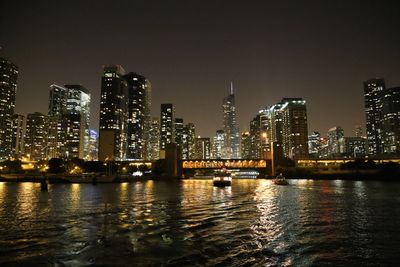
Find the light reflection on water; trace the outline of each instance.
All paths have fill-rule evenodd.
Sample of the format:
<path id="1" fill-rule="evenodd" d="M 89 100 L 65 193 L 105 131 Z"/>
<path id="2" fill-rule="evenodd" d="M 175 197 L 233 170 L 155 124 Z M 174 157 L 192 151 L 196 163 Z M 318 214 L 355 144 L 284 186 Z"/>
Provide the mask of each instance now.
<path id="1" fill-rule="evenodd" d="M 223 188 L 213 187 L 211 180 L 187 180 L 180 182 L 149 181 L 117 184 L 69 184 L 51 185 L 48 192 L 41 192 L 38 183 L 0 183 L 0 265 L 63 265 L 67 266 L 92 265 L 131 265 L 133 261 L 138 266 L 159 265 L 222 265 L 231 266 L 254 265 L 270 266 L 349 265 L 373 264 L 388 265 L 394 263 L 400 243 L 399 184 L 386 184 L 377 182 L 292 180 L 289 186 L 276 186 L 269 180 L 241 180 L 234 180 L 232 186 Z"/>

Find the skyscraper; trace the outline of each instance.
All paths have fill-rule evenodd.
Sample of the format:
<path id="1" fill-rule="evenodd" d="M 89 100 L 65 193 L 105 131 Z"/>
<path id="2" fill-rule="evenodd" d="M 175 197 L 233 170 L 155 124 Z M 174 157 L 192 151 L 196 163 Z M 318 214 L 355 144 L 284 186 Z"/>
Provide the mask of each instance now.
<path id="1" fill-rule="evenodd" d="M 24 132 L 23 134 L 25 120 L 25 116 L 21 114 L 14 114 L 13 116 L 12 127 L 13 131 L 12 148 L 12 154 L 17 157 L 18 157 L 23 154 L 24 148 Z"/>
<path id="2" fill-rule="evenodd" d="M 160 146 L 160 124 L 159 119 L 156 117 L 151 119 L 150 127 L 149 132 L 149 136 L 147 150 L 147 160 L 157 160 L 159 159 L 160 149 L 159 144 Z"/>
<path id="3" fill-rule="evenodd" d="M 160 126 L 160 153 L 164 153 L 162 152 L 165 151 L 166 144 L 173 143 L 175 142 L 175 113 L 173 104 L 161 104 Z"/>
<path id="4" fill-rule="evenodd" d="M 9 157 L 12 149 L 12 117 L 14 113 L 16 92 L 17 88 L 18 68 L 17 66 L 8 60 L 0 57 L 0 160 L 5 159 Z"/>
<path id="5" fill-rule="evenodd" d="M 199 136 L 195 141 L 195 149 L 196 153 L 195 159 L 210 159 L 211 151 L 211 145 L 210 138 L 202 138 Z"/>
<path id="6" fill-rule="evenodd" d="M 382 112 L 383 104 L 382 100 L 385 87 L 385 80 L 378 78 L 374 79 L 371 79 L 364 82 L 364 98 L 366 118 L 366 128 L 368 148 L 368 155 L 381 155 L 383 151 L 382 128 Z"/>
<path id="7" fill-rule="evenodd" d="M 283 113 L 283 148 L 284 156 L 290 158 L 308 158 L 308 129 L 307 118 L 306 101 L 301 98 L 283 98 L 281 101 L 282 105 L 281 109 Z"/>
<path id="8" fill-rule="evenodd" d="M 309 153 L 310 157 L 314 158 L 318 158 L 322 155 L 320 154 L 321 146 L 321 136 L 319 132 L 315 131 L 314 130 L 308 138 L 308 145 Z"/>
<path id="9" fill-rule="evenodd" d="M 251 139 L 250 132 L 243 132 L 241 136 L 241 152 L 242 158 L 248 159 L 251 158 L 250 150 L 251 144 Z"/>
<path id="10" fill-rule="evenodd" d="M 182 158 L 183 139 L 184 131 L 184 120 L 181 118 L 175 118 L 174 126 L 175 128 L 175 143 L 177 144 L 178 152 L 179 153 L 178 158 Z"/>
<path id="11" fill-rule="evenodd" d="M 400 87 L 391 88 L 385 89 L 382 102 L 382 114 L 383 146 L 383 153 L 390 155 L 400 155 Z"/>
<path id="12" fill-rule="evenodd" d="M 64 85 L 67 90 L 67 94 L 66 109 L 63 115 L 63 130 L 65 133 L 65 151 L 63 151 L 63 156 L 69 158 L 77 157 L 83 159 L 87 159 L 89 156 L 89 144 L 90 134 L 89 130 L 90 116 L 90 109 L 89 107 L 91 98 L 88 90 L 81 85 Z"/>
<path id="13" fill-rule="evenodd" d="M 128 103 L 127 110 L 128 114 L 127 127 L 127 148 L 126 159 L 131 160 L 141 160 L 147 158 L 146 149 L 148 145 L 150 121 L 151 90 L 151 84 L 145 77 L 132 72 L 122 77 L 127 81 L 128 89 Z"/>
<path id="14" fill-rule="evenodd" d="M 47 139 L 47 135 L 48 131 L 47 126 L 47 116 L 38 112 L 27 114 L 26 124 L 25 141 L 25 154 L 29 154 L 32 160 L 43 160 L 47 158 L 46 152 L 47 144 L 48 146 Z"/>
<path id="15" fill-rule="evenodd" d="M 183 130 L 182 143 L 182 159 L 194 159 L 195 157 L 195 141 L 196 137 L 195 130 L 195 126 L 193 123 L 189 123 L 184 126 Z"/>
<path id="16" fill-rule="evenodd" d="M 66 112 L 67 104 L 68 89 L 62 86 L 53 83 L 50 87 L 49 96 L 48 119 L 48 124 L 47 147 L 47 158 L 58 158 L 62 157 L 62 149 L 65 143 L 65 133 L 64 128 L 63 117 Z"/>
<path id="17" fill-rule="evenodd" d="M 212 154 L 212 157 L 215 159 L 221 159 L 223 156 L 225 141 L 225 134 L 223 130 L 217 130 L 216 133 L 215 137 L 214 135 Z"/>
<path id="18" fill-rule="evenodd" d="M 223 99 L 223 106 L 222 104 L 223 112 L 223 128 L 225 135 L 225 151 L 223 157 L 226 158 L 240 158 L 240 142 L 239 129 L 237 125 L 236 111 L 235 102 L 235 98 L 233 90 L 233 85 L 231 82 L 230 92 L 228 96 Z"/>
<path id="19" fill-rule="evenodd" d="M 121 160 L 126 158 L 127 139 L 128 97 L 127 83 L 123 76 L 125 74 L 125 70 L 119 65 L 104 66 L 101 84 L 100 115 L 99 132 L 99 161 L 112 160 Z"/>
<path id="20" fill-rule="evenodd" d="M 328 156 L 333 157 L 339 157 L 341 153 L 339 141 L 344 137 L 344 132 L 343 128 L 339 126 L 336 126 L 329 129 L 327 135 L 328 141 L 327 139 L 328 145 Z"/>

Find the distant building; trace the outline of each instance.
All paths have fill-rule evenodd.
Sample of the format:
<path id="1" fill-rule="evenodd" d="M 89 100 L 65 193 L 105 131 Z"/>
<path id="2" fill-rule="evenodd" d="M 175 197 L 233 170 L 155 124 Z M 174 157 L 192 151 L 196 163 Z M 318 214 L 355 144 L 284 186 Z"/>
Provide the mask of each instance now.
<path id="1" fill-rule="evenodd" d="M 356 125 L 354 129 L 354 136 L 357 137 L 363 137 L 363 129 L 361 125 Z"/>
<path id="2" fill-rule="evenodd" d="M 233 90 L 233 86 L 231 82 L 230 94 L 223 99 L 223 106 L 222 104 L 223 112 L 223 128 L 225 135 L 225 146 L 223 158 L 240 158 L 240 142 L 239 129 L 237 125 L 236 111 L 235 100 L 235 96 Z"/>
<path id="3" fill-rule="evenodd" d="M 382 134 L 383 142 L 383 150 L 384 154 L 389 155 L 400 155 L 400 87 L 395 87 L 386 89 L 383 96 L 382 105 L 382 128 L 383 136 Z"/>
<path id="4" fill-rule="evenodd" d="M 13 155 L 18 158 L 24 153 L 24 130 L 23 132 L 25 125 L 25 116 L 21 114 L 14 114 L 13 116 L 12 127 L 13 131 L 12 148 L 12 155 Z"/>
<path id="5" fill-rule="evenodd" d="M 125 75 L 125 71 L 122 66 L 117 65 L 104 66 L 101 82 L 100 114 L 99 133 L 99 161 L 112 160 L 122 160 L 126 158 L 127 146 L 127 131 L 128 109 L 128 85 L 126 81 L 123 77 Z"/>
<path id="6" fill-rule="evenodd" d="M 152 118 L 151 120 L 148 137 L 149 135 L 147 150 L 147 160 L 155 160 L 159 159 L 160 149 L 159 144 L 160 146 L 160 123 L 158 118 Z"/>
<path id="7" fill-rule="evenodd" d="M 250 151 L 251 145 L 251 139 L 250 132 L 243 132 L 241 136 L 241 152 L 242 158 L 246 159 L 250 159 L 251 157 Z"/>
<path id="8" fill-rule="evenodd" d="M 318 158 L 322 155 L 320 155 L 322 143 L 321 142 L 321 136 L 319 132 L 315 131 L 311 133 L 308 138 L 308 148 L 310 157 L 314 158 Z"/>
<path id="9" fill-rule="evenodd" d="M 161 104 L 160 125 L 160 153 L 163 154 L 165 150 L 166 144 L 173 143 L 175 142 L 175 112 L 173 104 Z"/>
<path id="10" fill-rule="evenodd" d="M 290 158 L 308 158 L 308 127 L 307 118 L 306 101 L 301 98 L 284 98 L 281 100 L 282 106 L 280 109 L 283 113 L 283 148 L 284 156 Z"/>
<path id="11" fill-rule="evenodd" d="M 179 152 L 178 158 L 182 158 L 183 141 L 184 129 L 184 120 L 181 118 L 175 118 L 174 126 L 175 128 L 175 143 L 177 144 L 178 154 Z"/>
<path id="12" fill-rule="evenodd" d="M 212 158 L 216 159 L 220 159 L 223 157 L 225 141 L 225 134 L 223 130 L 217 130 L 216 133 L 215 137 L 214 135 L 212 154 Z"/>
<path id="13" fill-rule="evenodd" d="M 371 79 L 364 82 L 364 99 L 365 103 L 366 125 L 366 129 L 368 144 L 368 155 L 380 155 L 383 153 L 382 126 L 383 128 L 382 122 L 383 118 L 382 114 L 383 102 L 383 96 L 385 89 L 385 81 L 382 79 Z"/>
<path id="14" fill-rule="evenodd" d="M 12 123 L 15 106 L 15 102 L 17 86 L 18 71 L 18 67 L 14 64 L 8 60 L 0 57 L 0 160 L 6 159 L 10 156 L 12 149 L 12 139 L 13 135 L 12 128 Z"/>
<path id="15" fill-rule="evenodd" d="M 327 134 L 328 144 L 328 156 L 331 157 L 340 157 L 341 152 L 340 149 L 339 140 L 344 137 L 344 131 L 342 127 L 338 126 L 337 126 L 329 129 Z"/>
<path id="16" fill-rule="evenodd" d="M 97 161 L 98 159 L 98 140 L 99 136 L 98 132 L 92 129 L 89 130 L 90 135 L 89 142 L 89 147 L 88 160 L 93 161 Z"/>
<path id="17" fill-rule="evenodd" d="M 151 84 L 145 77 L 132 72 L 122 77 L 127 81 L 128 89 L 128 105 L 127 109 L 128 113 L 127 128 L 127 147 L 126 160 L 142 160 L 148 158 L 147 150 L 149 135 L 148 137 L 151 117 L 150 118 L 151 95 Z"/>
<path id="18" fill-rule="evenodd" d="M 24 150 L 26 155 L 29 155 L 30 159 L 35 160 L 45 160 L 47 157 L 47 145 L 48 147 L 47 138 L 48 133 L 47 124 L 48 126 L 47 120 L 47 116 L 39 112 L 27 114 L 26 122 L 25 141 L 25 148 Z"/>
<path id="19" fill-rule="evenodd" d="M 359 158 L 364 157 L 366 154 L 366 139 L 362 137 L 341 137 L 339 141 L 340 154 L 342 157 Z"/>
<path id="20" fill-rule="evenodd" d="M 182 143 L 182 159 L 194 159 L 195 157 L 195 138 L 196 140 L 195 126 L 193 123 L 189 123 L 184 126 L 183 130 Z"/>
<path id="21" fill-rule="evenodd" d="M 210 159 L 211 157 L 211 145 L 210 138 L 205 138 L 197 137 L 195 141 L 195 148 L 196 154 L 195 159 Z"/>

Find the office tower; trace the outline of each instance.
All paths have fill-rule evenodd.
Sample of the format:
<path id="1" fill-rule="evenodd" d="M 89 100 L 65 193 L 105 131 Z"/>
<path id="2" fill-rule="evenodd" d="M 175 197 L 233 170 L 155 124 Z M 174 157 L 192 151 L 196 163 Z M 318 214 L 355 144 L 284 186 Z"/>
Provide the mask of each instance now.
<path id="1" fill-rule="evenodd" d="M 66 113 L 67 103 L 68 89 L 62 86 L 53 83 L 50 87 L 49 96 L 48 119 L 48 124 L 47 147 L 47 158 L 59 158 L 63 156 L 62 154 L 65 143 L 65 126 L 63 121 L 63 117 Z"/>
<path id="2" fill-rule="evenodd" d="M 199 135 L 199 137 L 195 139 L 195 150 L 196 152 L 195 159 L 210 159 L 211 151 L 211 145 L 210 138 L 201 138 Z"/>
<path id="3" fill-rule="evenodd" d="M 240 142 L 239 129 L 237 125 L 236 112 L 235 102 L 235 98 L 233 90 L 233 85 L 231 82 L 231 86 L 229 95 L 223 99 L 223 106 L 222 104 L 223 112 L 223 128 L 225 135 L 225 152 L 223 156 L 225 158 L 240 158 Z"/>
<path id="4" fill-rule="evenodd" d="M 298 158 L 308 158 L 308 127 L 307 120 L 306 101 L 301 98 L 283 98 L 281 101 L 282 106 L 280 110 L 283 112 L 283 152 L 285 157 L 297 159 Z"/>
<path id="5" fill-rule="evenodd" d="M 89 155 L 89 144 L 90 134 L 89 130 L 90 116 L 90 101 L 91 99 L 89 91 L 84 87 L 80 85 L 65 85 L 67 92 L 67 96 L 65 113 L 63 115 L 63 124 L 65 135 L 63 156 L 67 158 L 75 158 L 88 159 Z"/>
<path id="6" fill-rule="evenodd" d="M 250 150 L 251 146 L 251 139 L 250 132 L 243 132 L 241 136 L 241 154 L 242 158 L 247 159 L 251 158 Z"/>
<path id="7" fill-rule="evenodd" d="M 11 154 L 18 158 L 24 153 L 24 137 L 23 133 L 25 118 L 25 116 L 21 114 L 15 114 L 13 115 L 12 126 L 13 131 L 12 148 L 12 152 Z"/>
<path id="8" fill-rule="evenodd" d="M 363 137 L 363 129 L 361 125 L 356 125 L 354 129 L 354 136 L 357 137 Z"/>
<path id="9" fill-rule="evenodd" d="M 159 158 L 160 150 L 159 146 L 160 142 L 160 124 L 159 119 L 155 117 L 151 119 L 150 127 L 149 131 L 149 135 L 147 151 L 147 160 L 158 160 Z"/>
<path id="10" fill-rule="evenodd" d="M 189 123 L 184 126 L 183 130 L 182 143 L 182 159 L 194 159 L 195 157 L 195 142 L 196 136 L 195 131 L 195 127 L 193 123 Z"/>
<path id="11" fill-rule="evenodd" d="M 89 132 L 89 146 L 88 157 L 87 159 L 91 161 L 97 161 L 98 159 L 98 136 L 99 138 L 98 132 L 92 129 L 90 129 Z"/>
<path id="12" fill-rule="evenodd" d="M 344 131 L 341 126 L 337 126 L 329 129 L 327 134 L 328 150 L 328 156 L 331 157 L 339 157 L 341 153 L 339 144 L 339 140 L 344 137 Z"/>
<path id="13" fill-rule="evenodd" d="M 366 139 L 362 137 L 343 137 L 339 139 L 339 145 L 340 155 L 343 157 L 357 158 L 364 157 L 366 154 Z"/>
<path id="14" fill-rule="evenodd" d="M 308 152 L 311 158 L 318 158 L 320 157 L 321 145 L 321 136 L 319 132 L 315 131 L 313 131 L 308 137 Z"/>
<path id="15" fill-rule="evenodd" d="M 119 65 L 112 65 L 103 67 L 103 75 L 101 81 L 100 117 L 99 130 L 99 161 L 112 160 L 122 160 L 126 158 L 127 138 L 127 122 L 128 114 L 127 110 L 128 106 L 128 88 L 126 80 L 122 77 L 125 75 L 125 70 Z"/>
<path id="16" fill-rule="evenodd" d="M 46 149 L 48 144 L 47 142 L 48 138 L 47 137 L 48 133 L 47 124 L 48 126 L 47 120 L 47 116 L 38 112 L 27 114 L 26 122 L 25 141 L 25 154 L 29 156 L 31 160 L 43 160 L 47 158 L 47 151 Z"/>
<path id="17" fill-rule="evenodd" d="M 223 156 L 223 151 L 225 143 L 225 134 L 223 130 L 217 130 L 216 133 L 215 137 L 214 135 L 212 154 L 212 158 L 217 159 L 221 159 Z"/>
<path id="18" fill-rule="evenodd" d="M 17 66 L 8 60 L 0 57 L 0 160 L 6 159 L 10 156 L 12 148 L 12 138 L 13 134 L 12 129 L 12 117 L 14 113 L 16 92 L 17 88 L 18 68 Z"/>
<path id="19" fill-rule="evenodd" d="M 165 149 L 166 144 L 173 143 L 175 142 L 175 113 L 173 104 L 161 104 L 160 128 L 160 151 L 161 155 Z M 163 159 L 163 154 L 162 157 Z"/>
<path id="20" fill-rule="evenodd" d="M 122 77 L 127 81 L 128 91 L 128 103 L 127 110 L 128 114 L 127 127 L 127 145 L 126 160 L 142 160 L 147 158 L 148 135 L 149 131 L 150 123 L 151 88 L 151 84 L 145 77 L 132 72 Z"/>
<path id="21" fill-rule="evenodd" d="M 386 89 L 383 95 L 382 104 L 382 112 L 383 150 L 384 154 L 391 155 L 400 155 L 400 87 L 395 87 Z"/>
<path id="22" fill-rule="evenodd" d="M 258 113 L 250 122 L 250 150 L 249 155 L 248 155 L 250 159 L 260 159 L 261 157 L 261 133 L 260 116 Z M 243 158 L 245 158 L 244 155 Z"/>
<path id="23" fill-rule="evenodd" d="M 385 88 L 385 81 L 382 79 L 371 79 L 364 82 L 364 97 L 366 120 L 366 129 L 368 145 L 368 155 L 381 155 L 383 151 L 382 138 L 382 111 L 383 105 L 382 100 Z"/>
<path id="24" fill-rule="evenodd" d="M 184 127 L 184 120 L 181 118 L 175 118 L 174 126 L 175 128 L 175 143 L 177 144 L 178 154 L 178 158 L 182 158 L 183 141 Z"/>

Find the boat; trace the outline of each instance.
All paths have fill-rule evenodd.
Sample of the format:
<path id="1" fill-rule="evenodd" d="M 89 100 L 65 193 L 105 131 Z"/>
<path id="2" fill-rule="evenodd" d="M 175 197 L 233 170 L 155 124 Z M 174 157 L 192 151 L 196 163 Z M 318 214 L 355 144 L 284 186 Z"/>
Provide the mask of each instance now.
<path id="1" fill-rule="evenodd" d="M 213 185 L 216 186 L 231 186 L 232 180 L 231 174 L 228 172 L 227 172 L 226 168 L 222 168 L 222 170 L 217 172 L 215 172 L 213 179 Z"/>
<path id="2" fill-rule="evenodd" d="M 280 174 L 276 176 L 273 180 L 273 183 L 277 185 L 287 185 L 289 184 L 285 177 L 284 177 L 281 172 Z"/>

